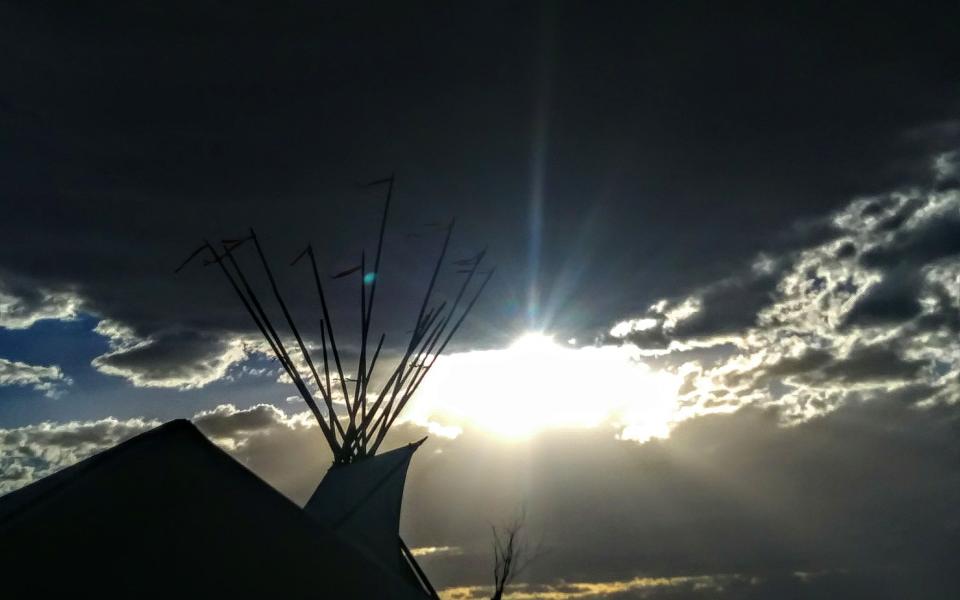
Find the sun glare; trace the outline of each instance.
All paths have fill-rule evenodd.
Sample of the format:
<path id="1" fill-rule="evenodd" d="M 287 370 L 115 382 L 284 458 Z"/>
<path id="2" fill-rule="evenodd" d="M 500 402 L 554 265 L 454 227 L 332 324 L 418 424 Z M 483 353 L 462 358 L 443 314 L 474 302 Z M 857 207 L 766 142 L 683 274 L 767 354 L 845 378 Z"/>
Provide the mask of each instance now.
<path id="1" fill-rule="evenodd" d="M 504 349 L 467 352 L 441 357 L 411 406 L 407 419 L 427 426 L 436 434 L 451 436 L 468 427 L 478 428 L 505 438 L 522 439 L 548 429 L 611 427 L 617 429 L 622 437 L 641 441 L 667 435 L 676 411 L 676 391 L 680 382 L 676 375 L 654 371 L 638 360 L 636 349 L 628 346 L 575 347 L 555 342 L 550 335 L 530 331 Z"/>

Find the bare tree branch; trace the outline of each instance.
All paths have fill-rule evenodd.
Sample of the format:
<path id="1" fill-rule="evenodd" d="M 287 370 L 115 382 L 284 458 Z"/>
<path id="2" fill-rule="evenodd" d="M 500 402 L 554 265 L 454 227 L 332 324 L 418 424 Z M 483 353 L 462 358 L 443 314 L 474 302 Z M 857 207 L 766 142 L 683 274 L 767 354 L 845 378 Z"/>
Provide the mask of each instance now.
<path id="1" fill-rule="evenodd" d="M 493 538 L 494 566 L 493 570 L 494 582 L 494 593 L 490 600 L 501 600 L 507 586 L 531 564 L 540 555 L 540 545 L 531 548 L 524 531 L 526 523 L 526 513 L 524 509 L 513 521 L 499 527 L 491 526 Z"/>

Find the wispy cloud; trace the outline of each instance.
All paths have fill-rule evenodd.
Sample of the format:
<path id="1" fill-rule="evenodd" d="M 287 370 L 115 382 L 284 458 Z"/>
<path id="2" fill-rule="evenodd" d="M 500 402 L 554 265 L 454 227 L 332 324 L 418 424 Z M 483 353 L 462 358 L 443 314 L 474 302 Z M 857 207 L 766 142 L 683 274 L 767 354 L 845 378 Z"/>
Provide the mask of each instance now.
<path id="1" fill-rule="evenodd" d="M 63 373 L 59 366 L 53 365 L 48 366 L 36 365 L 0 358 L 0 386 L 26 386 L 36 391 L 40 391 L 49 397 L 56 397 L 63 393 L 66 387 L 72 384 L 72 380 Z"/>

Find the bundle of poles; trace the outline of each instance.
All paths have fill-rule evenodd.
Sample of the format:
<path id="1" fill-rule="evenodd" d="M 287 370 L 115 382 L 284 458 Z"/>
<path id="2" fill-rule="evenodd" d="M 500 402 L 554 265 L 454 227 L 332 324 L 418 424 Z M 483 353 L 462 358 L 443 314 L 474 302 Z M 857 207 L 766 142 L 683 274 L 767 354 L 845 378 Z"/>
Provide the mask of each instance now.
<path id="1" fill-rule="evenodd" d="M 375 454 L 392 426 L 476 303 L 495 270 L 480 270 L 486 251 L 453 263 L 464 278 L 453 301 L 432 302 L 439 274 L 445 262 L 455 222 L 444 227 L 446 233 L 404 351 L 378 392 L 370 387 L 386 335 L 381 333 L 373 353 L 368 353 L 371 323 L 380 274 L 383 245 L 395 182 L 393 176 L 372 182 L 368 186 L 386 186 L 386 195 L 372 271 L 367 271 L 366 254 L 362 251 L 359 265 L 336 274 L 332 279 L 343 279 L 356 274 L 359 279 L 360 333 L 359 355 L 354 378 L 346 376 L 313 246 L 309 244 L 289 265 L 294 266 L 305 257 L 309 258 L 322 317 L 320 325 L 320 361 L 315 361 L 284 299 L 262 245 L 252 228 L 245 237 L 221 240 L 219 247 L 206 240 L 176 269 L 177 273 L 198 257 L 207 254 L 206 266 L 218 266 L 284 370 L 315 417 L 333 455 L 335 464 L 348 464 Z M 251 284 L 238 258 L 238 250 L 252 247 L 267 278 L 273 299 L 282 314 L 287 331 L 281 332 L 271 319 L 260 297 Z M 303 362 L 298 366 L 284 338 L 292 336 Z M 335 386 L 339 388 L 340 402 L 334 401 Z M 320 409 L 315 394 L 320 396 L 326 414 Z M 336 384 L 331 375 L 331 368 L 336 370 Z"/>

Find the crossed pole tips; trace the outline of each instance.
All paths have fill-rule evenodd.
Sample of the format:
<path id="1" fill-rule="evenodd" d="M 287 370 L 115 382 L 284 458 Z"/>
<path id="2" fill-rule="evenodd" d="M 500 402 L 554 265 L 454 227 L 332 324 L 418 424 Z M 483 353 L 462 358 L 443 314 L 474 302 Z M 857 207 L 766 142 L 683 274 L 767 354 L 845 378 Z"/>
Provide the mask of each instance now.
<path id="1" fill-rule="evenodd" d="M 240 238 L 221 240 L 219 248 L 206 240 L 177 267 L 176 273 L 206 253 L 205 266 L 217 266 L 249 315 L 275 357 L 313 414 L 333 454 L 335 464 L 348 464 L 376 453 L 390 429 L 473 308 L 494 273 L 494 269 L 481 270 L 486 250 L 469 257 L 452 261 L 458 275 L 465 275 L 452 302 L 433 303 L 437 283 L 449 249 L 455 222 L 431 228 L 445 233 L 408 340 L 402 353 L 378 391 L 373 389 L 375 368 L 384 361 L 381 357 L 386 335 L 381 333 L 372 354 L 367 352 L 377 288 L 381 275 L 381 260 L 395 182 L 393 175 L 368 183 L 365 187 L 386 186 L 386 195 L 371 271 L 367 267 L 367 253 L 361 250 L 360 264 L 332 275 L 332 281 L 359 276 L 359 347 L 356 369 L 352 377 L 347 376 L 313 246 L 309 244 L 289 265 L 293 266 L 308 257 L 320 307 L 320 355 L 316 361 L 283 296 L 261 242 L 253 229 Z M 252 247 L 269 285 L 274 311 L 279 307 L 285 326 L 282 332 L 274 323 L 237 257 L 240 249 Z M 297 348 L 292 352 L 288 348 L 291 335 Z M 316 395 L 320 397 L 324 411 L 320 407 Z"/>

